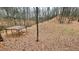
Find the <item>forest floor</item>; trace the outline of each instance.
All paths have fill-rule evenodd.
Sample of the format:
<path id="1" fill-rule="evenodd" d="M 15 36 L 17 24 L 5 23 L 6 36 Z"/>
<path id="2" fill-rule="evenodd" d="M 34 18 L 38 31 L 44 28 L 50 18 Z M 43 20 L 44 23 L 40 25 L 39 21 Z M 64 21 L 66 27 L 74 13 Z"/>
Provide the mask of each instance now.
<path id="1" fill-rule="evenodd" d="M 36 42 L 36 36 L 37 38 L 36 33 L 36 25 L 31 26 L 33 27 L 28 27 L 27 30 L 28 31 L 23 34 L 19 36 L 21 37 L 14 35 L 16 36 L 12 36 L 8 35 L 8 36 L 2 34 L 4 41 L 2 42 L 0 42 L 0 50 L 3 51 L 74 51 L 72 50 L 76 51 L 74 50 L 79 50 L 79 23 L 75 22 L 71 24 L 57 24 L 52 21 L 54 20 L 50 20 L 42 23 L 39 23 L 39 42 Z"/>

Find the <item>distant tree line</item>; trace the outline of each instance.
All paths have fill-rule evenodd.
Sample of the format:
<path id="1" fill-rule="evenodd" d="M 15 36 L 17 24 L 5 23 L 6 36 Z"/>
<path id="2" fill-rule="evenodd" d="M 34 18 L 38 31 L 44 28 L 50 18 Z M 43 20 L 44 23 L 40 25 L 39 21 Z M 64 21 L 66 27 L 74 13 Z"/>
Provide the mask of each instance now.
<path id="1" fill-rule="evenodd" d="M 58 16 L 69 17 L 74 17 L 78 18 L 79 14 L 79 8 L 77 7 L 38 7 L 38 13 L 39 21 L 43 21 L 48 20 L 54 17 Z M 15 19 L 23 19 L 24 21 L 24 22 L 29 19 L 30 19 L 34 20 L 36 15 L 35 16 L 36 8 L 37 7 L 0 7 L 0 18 L 4 18 Z M 79 22 L 79 19 L 77 19 L 78 20 Z M 62 18 L 63 17 L 61 17 L 61 18 Z M 59 21 L 60 21 L 60 20 L 59 19 Z M 62 22 L 61 21 L 61 23 L 62 23 Z"/>

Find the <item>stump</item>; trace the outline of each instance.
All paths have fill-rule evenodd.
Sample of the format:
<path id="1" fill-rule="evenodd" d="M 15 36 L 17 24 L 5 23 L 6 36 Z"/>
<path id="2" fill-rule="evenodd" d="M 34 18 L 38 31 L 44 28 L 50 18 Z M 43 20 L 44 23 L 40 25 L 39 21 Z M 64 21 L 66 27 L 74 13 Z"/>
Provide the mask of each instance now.
<path id="1" fill-rule="evenodd" d="M 4 41 L 3 40 L 1 33 L 0 34 L 0 42 Z"/>

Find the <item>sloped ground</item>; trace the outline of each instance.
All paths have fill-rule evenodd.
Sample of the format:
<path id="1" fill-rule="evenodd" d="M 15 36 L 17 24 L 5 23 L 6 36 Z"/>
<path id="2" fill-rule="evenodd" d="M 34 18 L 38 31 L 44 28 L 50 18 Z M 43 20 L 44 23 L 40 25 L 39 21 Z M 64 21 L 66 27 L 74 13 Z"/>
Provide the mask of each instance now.
<path id="1" fill-rule="evenodd" d="M 39 24 L 39 42 L 36 42 L 36 25 L 32 25 L 34 26 L 28 28 L 26 33 L 22 34 L 20 37 L 15 35 L 16 36 L 11 36 L 11 38 L 9 34 L 9 36 L 4 36 L 2 33 L 3 39 L 4 37 L 4 42 L 0 42 L 0 50 L 15 51 L 21 51 L 19 50 L 24 51 L 54 51 L 58 50 L 56 51 L 60 50 L 58 51 L 63 50 L 69 50 L 67 51 L 72 50 L 79 50 L 79 23 L 67 24 L 56 24 L 52 21 L 54 20 L 49 20 L 51 21 L 47 21 Z"/>

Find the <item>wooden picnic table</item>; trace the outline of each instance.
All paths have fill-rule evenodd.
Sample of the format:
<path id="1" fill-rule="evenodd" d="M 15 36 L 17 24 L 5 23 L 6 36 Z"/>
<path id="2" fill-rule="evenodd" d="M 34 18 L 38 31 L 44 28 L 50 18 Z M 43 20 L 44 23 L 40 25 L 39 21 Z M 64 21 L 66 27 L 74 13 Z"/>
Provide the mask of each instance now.
<path id="1" fill-rule="evenodd" d="M 13 30 L 14 30 L 19 33 L 20 33 L 22 29 L 25 29 L 25 26 L 11 26 L 13 27 L 9 27 L 4 30 L 6 30 L 6 35 L 7 33 L 7 31 L 10 30 L 11 30 L 11 31 L 13 35 Z"/>

